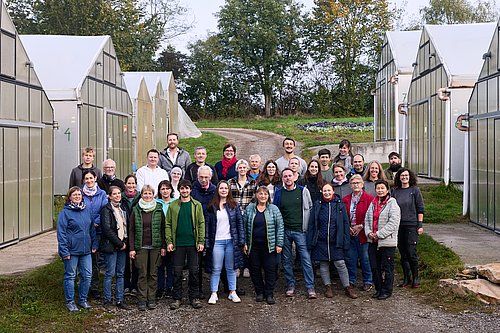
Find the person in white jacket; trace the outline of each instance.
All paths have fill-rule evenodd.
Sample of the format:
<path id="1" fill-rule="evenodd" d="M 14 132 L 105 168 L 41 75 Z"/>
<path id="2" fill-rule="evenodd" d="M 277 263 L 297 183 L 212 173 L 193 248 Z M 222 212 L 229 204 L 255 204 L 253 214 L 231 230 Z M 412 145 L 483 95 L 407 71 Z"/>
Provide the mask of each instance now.
<path id="1" fill-rule="evenodd" d="M 148 161 L 146 166 L 140 167 L 136 174 L 137 180 L 137 191 L 140 192 L 145 185 L 149 185 L 156 191 L 160 182 L 163 180 L 169 180 L 168 172 L 158 166 L 159 160 L 159 152 L 155 149 L 150 149 L 147 153 L 147 157 Z"/>
<path id="2" fill-rule="evenodd" d="M 389 298 L 392 294 L 394 277 L 394 257 L 397 244 L 399 224 L 401 215 L 399 206 L 396 200 L 389 195 L 389 183 L 384 180 L 377 180 L 375 183 L 376 196 L 369 207 L 365 217 L 365 233 L 368 239 L 369 245 L 369 257 L 373 280 L 376 291 L 372 297 L 382 300 Z"/>

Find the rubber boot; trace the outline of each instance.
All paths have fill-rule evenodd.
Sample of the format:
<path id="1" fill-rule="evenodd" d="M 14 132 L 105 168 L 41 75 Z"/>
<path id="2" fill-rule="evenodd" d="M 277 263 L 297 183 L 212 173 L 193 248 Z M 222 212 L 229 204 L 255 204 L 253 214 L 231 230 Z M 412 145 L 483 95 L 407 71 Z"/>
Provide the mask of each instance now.
<path id="1" fill-rule="evenodd" d="M 420 280 L 418 270 L 418 262 L 416 263 L 412 263 L 411 266 L 412 278 L 413 276 L 412 283 L 412 288 L 418 288 L 420 285 Z"/>
<path id="2" fill-rule="evenodd" d="M 410 276 L 410 266 L 409 262 L 404 262 L 402 263 L 403 273 L 403 280 L 396 286 L 405 288 L 412 283 Z"/>

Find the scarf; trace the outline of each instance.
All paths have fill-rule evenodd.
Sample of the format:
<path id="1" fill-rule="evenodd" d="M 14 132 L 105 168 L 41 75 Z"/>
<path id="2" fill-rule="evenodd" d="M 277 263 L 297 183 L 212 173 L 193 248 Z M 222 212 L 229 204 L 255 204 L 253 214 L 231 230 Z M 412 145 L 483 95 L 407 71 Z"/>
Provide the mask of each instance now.
<path id="1" fill-rule="evenodd" d="M 225 177 L 227 177 L 228 169 L 237 162 L 236 156 L 233 156 L 233 158 L 229 160 L 227 159 L 223 156 L 222 161 L 221 159 L 222 167 L 222 175 Z"/>
<path id="2" fill-rule="evenodd" d="M 340 186 L 344 184 L 347 180 L 347 178 L 345 177 L 340 181 L 339 182 L 336 178 L 332 179 L 332 184 L 333 182 L 334 186 Z"/>
<path id="3" fill-rule="evenodd" d="M 83 200 L 78 204 L 70 201 L 67 205 L 71 210 L 82 210 L 86 207 L 84 202 Z"/>
<path id="4" fill-rule="evenodd" d="M 141 198 L 138 203 L 140 208 L 145 212 L 148 213 L 154 211 L 156 207 L 157 202 L 154 200 L 147 202 L 145 201 Z"/>
<path id="5" fill-rule="evenodd" d="M 119 239 L 123 241 L 124 238 L 127 238 L 126 227 L 126 220 L 125 215 L 123 211 L 120 207 L 120 203 L 115 203 L 111 202 L 111 205 L 113 209 L 113 213 L 115 218 L 117 222 L 117 227 L 118 235 Z"/>
<path id="6" fill-rule="evenodd" d="M 328 203 L 334 199 L 334 194 L 330 199 L 326 199 L 323 195 L 322 200 L 323 202 Z"/>
<path id="7" fill-rule="evenodd" d="M 97 193 L 98 187 L 97 183 L 93 188 L 90 188 L 86 186 L 88 185 L 84 185 L 82 189 L 83 193 L 87 196 L 90 197 L 94 196 Z"/>
<path id="8" fill-rule="evenodd" d="M 373 219 L 373 231 L 375 234 L 378 230 L 378 225 L 380 213 L 381 211 L 385 206 L 390 198 L 390 194 L 387 194 L 385 198 L 380 202 L 379 198 L 378 197 L 374 198 L 373 202 L 374 206 Z"/>
<path id="9" fill-rule="evenodd" d="M 132 192 L 130 192 L 126 190 L 125 191 L 124 193 L 127 198 L 131 199 L 135 198 L 136 194 L 137 196 L 137 192 L 136 190 Z"/>
<path id="10" fill-rule="evenodd" d="M 101 177 L 108 182 L 111 182 L 115 180 L 116 179 L 116 175 L 112 175 L 110 176 L 105 174 Z"/>

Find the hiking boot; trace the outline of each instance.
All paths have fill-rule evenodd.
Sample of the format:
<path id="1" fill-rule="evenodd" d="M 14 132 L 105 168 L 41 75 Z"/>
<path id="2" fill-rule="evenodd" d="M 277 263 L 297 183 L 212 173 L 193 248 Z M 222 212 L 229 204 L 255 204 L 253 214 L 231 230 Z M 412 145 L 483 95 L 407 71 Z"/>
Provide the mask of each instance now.
<path id="1" fill-rule="evenodd" d="M 293 297 L 295 293 L 295 287 L 293 285 L 289 285 L 287 289 L 286 294 L 287 297 Z"/>
<path id="2" fill-rule="evenodd" d="M 355 299 L 359 297 L 355 294 L 353 289 L 352 286 L 349 286 L 344 288 L 345 294 L 347 296 L 352 299 Z"/>
<path id="3" fill-rule="evenodd" d="M 191 305 L 194 309 L 198 309 L 202 307 L 202 305 L 199 299 L 195 298 L 194 297 L 191 301 Z"/>
<path id="4" fill-rule="evenodd" d="M 380 296 L 380 292 L 376 290 L 375 293 L 370 297 L 374 298 L 378 298 Z"/>
<path id="5" fill-rule="evenodd" d="M 268 296 L 266 299 L 267 304 L 272 305 L 276 303 L 276 302 L 273 296 Z"/>
<path id="6" fill-rule="evenodd" d="M 235 303 L 240 303 L 241 301 L 241 300 L 237 294 L 236 292 L 230 292 L 228 298 L 230 300 Z"/>
<path id="7" fill-rule="evenodd" d="M 146 309 L 146 303 L 145 301 L 142 301 L 138 302 L 138 310 L 141 311 L 145 311 Z"/>
<path id="8" fill-rule="evenodd" d="M 307 291 L 308 294 L 308 298 L 311 299 L 316 299 L 317 297 L 317 296 L 315 292 L 314 288 L 309 288 Z"/>
<path id="9" fill-rule="evenodd" d="M 170 309 L 173 310 L 179 309 L 181 305 L 181 301 L 179 300 L 174 300 L 170 305 Z"/>
<path id="10" fill-rule="evenodd" d="M 116 305 L 119 308 L 123 310 L 130 310 L 130 307 L 123 301 L 119 301 L 121 302 L 117 302 Z"/>
<path id="11" fill-rule="evenodd" d="M 258 302 L 263 302 L 264 300 L 264 295 L 262 294 L 257 294 L 255 299 L 257 303 Z"/>
<path id="12" fill-rule="evenodd" d="M 157 306 L 156 301 L 152 300 L 150 301 L 148 301 L 147 304 L 147 308 L 151 310 L 156 308 Z"/>
<path id="13" fill-rule="evenodd" d="M 392 295 L 390 294 L 385 293 L 387 294 L 380 294 L 377 299 L 380 300 L 384 300 L 390 297 Z"/>
<path id="14" fill-rule="evenodd" d="M 330 284 L 325 286 L 325 297 L 330 298 L 334 297 L 333 296 L 333 292 Z"/>

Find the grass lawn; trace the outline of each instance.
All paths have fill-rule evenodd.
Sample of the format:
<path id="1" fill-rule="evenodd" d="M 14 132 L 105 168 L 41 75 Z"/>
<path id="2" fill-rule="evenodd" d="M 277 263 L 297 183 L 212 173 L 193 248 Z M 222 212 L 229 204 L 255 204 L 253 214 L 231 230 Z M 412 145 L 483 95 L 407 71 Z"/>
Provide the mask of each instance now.
<path id="1" fill-rule="evenodd" d="M 424 219 L 426 223 L 447 223 L 464 222 L 468 221 L 468 217 L 462 215 L 462 207 L 463 193 L 454 185 L 446 186 L 444 184 L 437 186 L 422 186 L 421 189 L 425 205 L 425 210 Z"/>
<path id="2" fill-rule="evenodd" d="M 195 123 L 200 128 L 242 128 L 263 130 L 294 138 L 295 140 L 303 142 L 305 147 L 336 143 L 345 138 L 349 139 L 352 143 L 369 142 L 373 141 L 373 131 L 362 132 L 345 130 L 341 131 L 322 133 L 305 131 L 296 127 L 297 125 L 302 124 L 324 121 L 347 122 L 373 122 L 373 117 L 343 118 L 323 118 L 307 116 L 285 116 L 287 117 L 261 118 L 235 118 L 211 120 L 201 120 Z"/>

